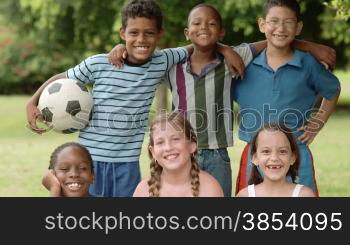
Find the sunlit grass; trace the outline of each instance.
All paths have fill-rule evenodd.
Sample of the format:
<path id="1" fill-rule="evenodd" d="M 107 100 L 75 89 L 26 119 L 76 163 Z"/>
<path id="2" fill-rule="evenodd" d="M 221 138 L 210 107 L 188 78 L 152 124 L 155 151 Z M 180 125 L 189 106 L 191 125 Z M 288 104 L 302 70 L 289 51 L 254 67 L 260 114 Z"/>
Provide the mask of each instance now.
<path id="1" fill-rule="evenodd" d="M 77 134 L 69 135 L 64 135 L 51 132 L 40 136 L 33 133 L 26 128 L 25 108 L 25 104 L 29 97 L 27 96 L 0 96 L 0 112 L 2 116 L 0 126 L 0 196 L 47 196 L 47 192 L 41 185 L 41 179 L 48 166 L 49 158 L 52 151 L 59 145 L 65 142 L 72 141 L 77 139 Z M 314 155 L 316 173 L 321 196 L 350 196 L 350 160 L 348 150 L 350 145 L 349 141 L 350 135 L 350 111 L 340 111 L 335 113 L 313 143 L 311 149 Z M 239 162 L 240 154 L 244 144 L 235 138 L 235 146 L 230 148 L 229 152 L 232 161 L 233 175 L 233 183 L 235 183 Z M 148 141 L 148 136 L 146 135 L 141 157 L 141 168 L 142 176 L 145 177 L 149 175 L 149 162 L 146 149 L 146 144 Z"/>

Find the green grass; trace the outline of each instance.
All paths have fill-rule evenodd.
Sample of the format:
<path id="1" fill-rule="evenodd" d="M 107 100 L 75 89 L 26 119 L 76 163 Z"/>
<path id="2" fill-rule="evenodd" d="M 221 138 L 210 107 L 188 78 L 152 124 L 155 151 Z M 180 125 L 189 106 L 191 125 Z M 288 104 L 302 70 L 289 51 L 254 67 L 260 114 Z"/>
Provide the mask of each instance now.
<path id="1" fill-rule="evenodd" d="M 336 71 L 335 74 L 337 76 L 341 83 L 341 87 L 342 89 L 340 97 L 338 103 L 342 105 L 345 104 L 350 105 L 350 72 L 340 71 Z"/>
<path id="2" fill-rule="evenodd" d="M 41 185 L 41 179 L 48 166 L 49 157 L 52 151 L 59 145 L 65 142 L 77 139 L 77 134 L 69 135 L 64 135 L 51 132 L 40 136 L 33 133 L 26 128 L 25 108 L 25 104 L 29 97 L 27 96 L 0 96 L 0 112 L 2 116 L 0 126 L 0 196 L 48 196 L 47 192 Z M 350 111 L 337 111 L 331 118 L 311 147 L 314 155 L 316 172 L 318 182 L 320 190 L 321 196 L 350 196 L 350 158 L 348 153 L 350 133 Z M 233 175 L 233 182 L 234 184 L 239 164 L 240 153 L 244 144 L 236 138 L 234 147 L 229 150 L 232 161 Z M 141 159 L 141 172 L 143 177 L 148 176 L 149 170 L 147 152 L 144 144 Z M 145 142 L 147 143 L 148 139 L 147 134 Z"/>

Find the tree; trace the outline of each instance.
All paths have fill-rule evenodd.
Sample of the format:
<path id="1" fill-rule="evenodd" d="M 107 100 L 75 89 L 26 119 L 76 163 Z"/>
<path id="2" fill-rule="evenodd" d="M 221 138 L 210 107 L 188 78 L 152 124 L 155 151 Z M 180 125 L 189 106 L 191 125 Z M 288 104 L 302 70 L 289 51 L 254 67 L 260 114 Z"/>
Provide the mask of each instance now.
<path id="1" fill-rule="evenodd" d="M 0 69 L 0 93 L 2 84 L 20 84 L 20 88 L 24 87 L 29 84 L 39 85 L 53 74 L 63 71 L 92 54 L 108 52 L 116 43 L 120 43 L 119 32 L 121 25 L 120 11 L 126 0 L 0 0 L 0 15 L 15 33 L 11 43 L 0 50 L 0 65 L 7 69 Z M 218 9 L 222 16 L 226 34 L 223 42 L 230 45 L 261 40 L 265 38 L 259 31 L 256 22 L 261 13 L 263 0 L 204 0 L 157 0 L 163 10 L 165 34 L 159 48 L 182 46 L 187 43 L 184 37 L 183 31 L 187 24 L 187 16 L 190 9 L 197 4 L 204 2 L 214 5 Z M 349 0 L 327 0 L 327 6 L 318 0 L 300 0 L 304 24 L 304 29 L 300 38 L 326 44 L 336 48 L 338 56 L 338 67 L 343 67 L 349 63 L 350 47 Z"/>
<path id="2" fill-rule="evenodd" d="M 350 0 L 333 0 L 329 3 L 325 3 L 328 7 L 336 11 L 336 15 L 337 17 L 346 21 L 350 18 Z"/>
<path id="3" fill-rule="evenodd" d="M 54 74 L 63 71 L 91 54 L 105 52 L 113 47 L 115 43 L 120 41 L 118 32 L 116 28 L 120 22 L 120 9 L 125 0 L 104 1 L 96 0 L 77 0 L 73 1 L 67 0 L 2 0 L 0 7 L 1 13 L 16 31 L 16 35 L 11 44 L 4 49 L 1 54 L 2 58 L 1 65 L 6 65 L 8 69 L 0 71 L 0 83 L 9 82 L 13 83 L 40 84 Z"/>
<path id="4" fill-rule="evenodd" d="M 321 33 L 321 37 L 328 40 L 331 40 L 333 44 L 337 47 L 338 63 L 343 64 L 343 67 L 349 65 L 350 49 L 349 42 L 350 44 L 350 0 L 332 0 L 324 3 L 326 7 L 324 12 L 320 15 L 322 32 Z"/>

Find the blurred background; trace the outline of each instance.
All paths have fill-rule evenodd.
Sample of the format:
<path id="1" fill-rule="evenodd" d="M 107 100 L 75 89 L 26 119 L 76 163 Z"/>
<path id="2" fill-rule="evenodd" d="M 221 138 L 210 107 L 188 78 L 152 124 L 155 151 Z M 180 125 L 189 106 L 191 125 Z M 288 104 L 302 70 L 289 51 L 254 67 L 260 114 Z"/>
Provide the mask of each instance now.
<path id="1" fill-rule="evenodd" d="M 43 82 L 55 74 L 65 71 L 90 55 L 109 52 L 115 44 L 120 43 L 119 30 L 121 26 L 120 11 L 126 0 L 0 0 L 0 111 L 1 115 L 0 128 L 0 196 L 48 196 L 47 192 L 41 185 L 41 177 L 47 168 L 50 154 L 61 143 L 77 140 L 77 134 L 63 135 L 51 132 L 40 136 L 32 133 L 25 127 L 26 123 L 25 105 L 29 98 Z M 336 111 L 311 146 L 314 156 L 316 172 L 321 196 L 350 196 L 350 157 L 348 152 L 350 131 L 350 0 L 300 0 L 304 27 L 300 39 L 312 41 L 331 46 L 337 51 L 337 69 L 334 71 L 342 83 L 342 93 Z M 182 31 L 187 23 L 187 15 L 192 7 L 203 2 L 214 5 L 222 14 L 226 35 L 223 43 L 230 45 L 263 40 L 264 36 L 259 32 L 256 22 L 262 11 L 263 0 L 210 0 L 206 1 L 192 0 L 157 0 L 163 11 L 165 34 L 159 48 L 183 46 L 187 44 Z M 160 86 L 157 91 L 157 95 L 152 107 L 152 115 L 160 108 L 170 108 L 171 101 L 166 88 Z M 235 145 L 230 151 L 233 171 L 233 184 L 235 181 L 243 143 L 236 138 Z M 147 154 L 144 146 L 141 161 L 142 176 L 147 178 L 149 171 Z M 146 134 L 145 143 L 149 140 Z"/>

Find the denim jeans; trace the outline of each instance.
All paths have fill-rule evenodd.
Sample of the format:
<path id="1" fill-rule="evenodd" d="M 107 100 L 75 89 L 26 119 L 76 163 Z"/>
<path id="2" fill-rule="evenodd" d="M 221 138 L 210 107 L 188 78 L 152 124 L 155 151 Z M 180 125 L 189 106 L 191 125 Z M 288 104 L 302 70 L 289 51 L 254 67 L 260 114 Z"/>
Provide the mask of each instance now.
<path id="1" fill-rule="evenodd" d="M 90 186 L 89 192 L 92 196 L 101 197 L 131 197 L 141 179 L 141 176 L 139 166 L 139 162 L 124 162 L 126 163 L 107 162 L 93 161 L 95 178 L 93 183 Z"/>
<path id="2" fill-rule="evenodd" d="M 225 197 L 231 197 L 232 193 L 232 172 L 231 168 L 230 159 L 226 148 L 222 148 L 218 149 L 199 149 L 198 156 L 197 160 L 201 169 L 205 171 L 214 177 L 219 183 L 223 190 Z"/>

